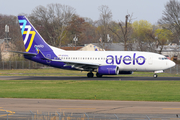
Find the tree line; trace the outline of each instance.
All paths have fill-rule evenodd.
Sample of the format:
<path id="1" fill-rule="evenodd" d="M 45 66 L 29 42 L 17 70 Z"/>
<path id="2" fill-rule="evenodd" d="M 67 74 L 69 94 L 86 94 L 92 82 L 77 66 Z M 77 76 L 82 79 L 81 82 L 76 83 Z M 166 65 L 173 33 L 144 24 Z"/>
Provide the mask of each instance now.
<path id="1" fill-rule="evenodd" d="M 124 20 L 118 22 L 112 20 L 112 13 L 109 7 L 105 5 L 99 6 L 99 20 L 94 21 L 90 18 L 79 16 L 76 12 L 75 8 L 67 5 L 57 4 L 49 4 L 46 6 L 38 6 L 34 8 L 31 14 L 21 14 L 27 16 L 32 23 L 48 44 L 60 48 L 69 44 L 74 45 L 73 39 L 75 36 L 78 37 L 77 45 L 82 45 L 92 43 L 101 43 L 99 44 L 108 43 L 117 43 L 124 42 L 124 50 L 130 50 L 147 51 L 156 52 L 155 50 L 158 46 L 162 49 L 158 53 L 161 53 L 163 46 L 172 43 L 177 43 L 179 46 L 180 34 L 180 2 L 177 0 L 170 0 L 166 4 L 161 18 L 157 22 L 157 24 L 152 24 L 146 20 L 139 20 L 133 19 L 133 14 L 127 14 Z M 11 37 L 11 42 L 14 44 L 13 49 L 18 50 L 24 50 L 22 39 L 17 18 L 17 16 L 9 15 L 4 15 L 0 14 L 0 39 L 4 38 L 5 34 L 4 27 L 7 23 L 10 27 L 9 37 Z"/>

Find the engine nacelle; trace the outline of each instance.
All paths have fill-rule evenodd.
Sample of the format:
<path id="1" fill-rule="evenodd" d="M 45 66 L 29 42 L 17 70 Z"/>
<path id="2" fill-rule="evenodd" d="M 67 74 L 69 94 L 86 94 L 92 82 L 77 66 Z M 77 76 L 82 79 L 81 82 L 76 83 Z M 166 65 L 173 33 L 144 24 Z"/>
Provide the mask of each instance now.
<path id="1" fill-rule="evenodd" d="M 115 75 L 119 74 L 119 67 L 115 65 L 105 65 L 103 66 L 99 66 L 98 70 L 98 74 L 103 75 Z"/>
<path id="2" fill-rule="evenodd" d="M 134 72 L 130 71 L 119 71 L 119 74 L 132 74 Z"/>

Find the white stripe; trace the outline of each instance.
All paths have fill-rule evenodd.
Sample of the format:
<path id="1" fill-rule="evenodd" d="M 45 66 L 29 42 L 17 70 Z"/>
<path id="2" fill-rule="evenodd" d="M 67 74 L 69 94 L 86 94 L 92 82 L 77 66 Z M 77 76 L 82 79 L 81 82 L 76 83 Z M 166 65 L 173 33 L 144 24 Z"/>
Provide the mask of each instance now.
<path id="1" fill-rule="evenodd" d="M 28 39 L 31 28 L 31 26 L 29 25 L 27 25 L 24 27 L 28 29 L 27 32 L 26 36 L 24 40 L 24 46 L 26 44 Z M 20 26 L 21 28 L 22 30 L 22 26 Z"/>

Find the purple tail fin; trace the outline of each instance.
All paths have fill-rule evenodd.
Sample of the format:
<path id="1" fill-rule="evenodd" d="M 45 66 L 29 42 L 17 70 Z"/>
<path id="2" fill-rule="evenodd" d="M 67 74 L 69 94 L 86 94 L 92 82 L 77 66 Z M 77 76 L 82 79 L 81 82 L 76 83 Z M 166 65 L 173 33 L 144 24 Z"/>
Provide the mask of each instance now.
<path id="1" fill-rule="evenodd" d="M 20 26 L 21 32 L 23 39 L 26 52 L 30 52 L 35 53 L 37 52 L 36 48 L 39 48 L 42 52 L 45 51 L 52 51 L 50 47 L 44 40 L 38 32 L 25 16 L 18 16 L 18 18 Z"/>

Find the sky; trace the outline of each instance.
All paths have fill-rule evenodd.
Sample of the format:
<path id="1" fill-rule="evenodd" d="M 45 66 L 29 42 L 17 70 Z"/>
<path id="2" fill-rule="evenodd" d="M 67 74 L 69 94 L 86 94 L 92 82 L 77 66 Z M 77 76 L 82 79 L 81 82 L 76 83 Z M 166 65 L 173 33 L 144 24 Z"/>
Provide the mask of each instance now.
<path id="1" fill-rule="evenodd" d="M 28 14 L 32 13 L 32 10 L 36 7 L 40 5 L 45 6 L 45 8 L 48 4 L 55 3 L 59 3 L 63 5 L 68 5 L 76 9 L 76 14 L 77 14 L 82 17 L 86 17 L 90 18 L 95 21 L 99 19 L 99 17 L 100 11 L 99 13 L 98 7 L 102 5 L 107 5 L 112 12 L 113 18 L 112 16 L 112 20 L 117 22 L 121 21 L 125 21 L 125 15 L 134 13 L 133 14 L 133 21 L 140 20 L 146 20 L 152 24 L 156 24 L 158 20 L 162 17 L 162 14 L 164 10 L 164 5 L 170 0 L 0 0 L 0 14 L 7 15 L 13 15 L 17 16 L 19 14 L 23 13 Z"/>

